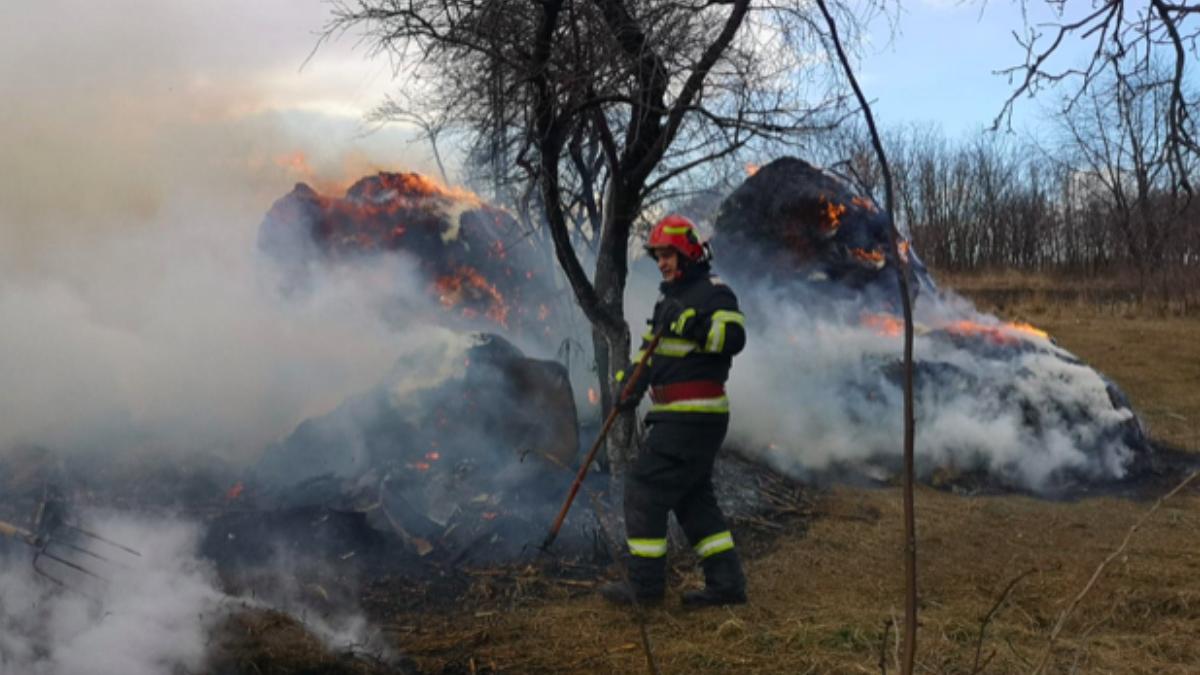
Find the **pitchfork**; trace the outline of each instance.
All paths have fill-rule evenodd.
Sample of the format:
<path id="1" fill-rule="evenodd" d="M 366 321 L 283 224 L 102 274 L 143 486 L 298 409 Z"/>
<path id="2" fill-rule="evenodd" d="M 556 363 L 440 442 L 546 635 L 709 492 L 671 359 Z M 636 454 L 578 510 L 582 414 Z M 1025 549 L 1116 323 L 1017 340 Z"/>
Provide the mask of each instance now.
<path id="1" fill-rule="evenodd" d="M 613 425 L 620 411 L 619 405 L 614 405 L 576 475 L 566 498 L 545 539 L 539 548 L 543 552 L 547 551 L 558 535 L 567 514 L 582 484 L 595 457 L 607 434 Z M 631 396 L 652 355 L 656 350 L 665 332 L 665 326 L 655 333 L 622 390 L 616 403 L 621 403 Z"/>
<path id="2" fill-rule="evenodd" d="M 52 504 L 43 503 L 39 509 L 35 532 L 5 521 L 0 521 L 0 535 L 20 541 L 34 549 L 33 568 L 37 574 L 59 585 L 86 594 L 86 592 L 60 578 L 61 572 L 52 569 L 57 565 L 105 583 L 110 581 L 93 569 L 97 561 L 111 565 L 120 565 L 110 557 L 115 555 L 141 557 L 138 551 L 91 531 L 64 521 Z"/>

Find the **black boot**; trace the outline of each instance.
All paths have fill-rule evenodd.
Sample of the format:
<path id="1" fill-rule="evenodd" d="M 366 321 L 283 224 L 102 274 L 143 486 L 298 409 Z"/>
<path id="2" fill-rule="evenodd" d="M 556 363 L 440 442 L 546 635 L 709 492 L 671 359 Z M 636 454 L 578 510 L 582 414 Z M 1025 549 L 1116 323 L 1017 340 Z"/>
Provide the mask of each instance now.
<path id="1" fill-rule="evenodd" d="M 702 561 L 706 582 L 705 589 L 699 590 L 685 591 L 682 596 L 682 605 L 687 608 L 697 608 L 726 605 L 745 604 L 747 600 L 744 575 L 736 551 L 731 550 L 708 557 Z"/>
<path id="2" fill-rule="evenodd" d="M 616 581 L 603 584 L 597 589 L 599 594 L 611 603 L 618 605 L 631 605 L 635 603 L 642 606 L 649 606 L 661 604 L 663 600 L 663 592 L 653 593 L 645 593 L 625 581 Z"/>
<path id="3" fill-rule="evenodd" d="M 616 604 L 629 605 L 635 601 L 639 604 L 648 605 L 661 603 L 665 592 L 665 558 L 649 558 L 630 556 L 627 565 L 629 581 L 618 581 L 602 585 L 598 591 L 604 598 Z"/>

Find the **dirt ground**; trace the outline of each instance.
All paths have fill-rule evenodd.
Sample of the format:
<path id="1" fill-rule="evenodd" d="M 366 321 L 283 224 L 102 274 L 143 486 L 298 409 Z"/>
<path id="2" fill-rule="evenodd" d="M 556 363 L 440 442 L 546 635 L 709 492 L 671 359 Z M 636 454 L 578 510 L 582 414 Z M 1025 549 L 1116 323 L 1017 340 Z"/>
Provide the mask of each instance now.
<path id="1" fill-rule="evenodd" d="M 747 561 L 751 600 L 749 606 L 687 613 L 673 600 L 644 614 L 656 667 L 664 673 L 845 673 L 897 671 L 896 624 L 903 612 L 900 491 L 839 487 L 816 494 L 816 512 L 806 528 L 789 528 L 763 553 Z M 917 497 L 920 592 L 919 673 L 1029 672 L 1047 649 L 1049 634 L 1059 616 L 1155 502 L 1103 497 L 1060 503 L 1024 497 L 967 497 L 921 488 Z M 1200 488 L 1195 483 L 1157 509 L 1106 568 L 1066 623 L 1051 653 L 1047 673 L 1186 673 L 1200 670 Z M 529 569 L 523 581 L 538 591 L 476 599 L 440 612 L 398 612 L 383 619 L 383 631 L 423 672 L 592 673 L 649 672 L 635 614 L 600 602 L 587 582 L 548 584 Z M 1181 449 L 1200 450 L 1200 321 L 1114 305 L 1050 302 L 1033 295 L 1005 298 L 1002 307 L 982 305 L 1010 319 L 1029 321 L 1049 331 L 1060 343 L 1117 381 L 1129 394 L 1155 439 Z M 687 566 L 676 587 L 699 583 L 699 573 Z"/>

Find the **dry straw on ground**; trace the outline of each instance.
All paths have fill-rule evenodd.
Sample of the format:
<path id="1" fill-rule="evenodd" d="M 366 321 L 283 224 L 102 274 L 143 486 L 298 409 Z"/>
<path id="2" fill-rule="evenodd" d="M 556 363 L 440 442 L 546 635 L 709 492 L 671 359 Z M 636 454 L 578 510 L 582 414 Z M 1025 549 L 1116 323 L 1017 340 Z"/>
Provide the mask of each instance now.
<path id="1" fill-rule="evenodd" d="M 1193 484 L 1164 504 L 1119 547 L 1160 494 L 1139 501 L 1109 496 L 1055 502 L 1020 496 L 966 497 L 927 488 L 917 491 L 921 604 L 918 673 L 1028 673 L 1036 667 L 1063 612 L 1092 583 L 1066 618 L 1048 656 L 1046 672 L 1192 673 L 1200 662 L 1200 549 L 1200 490 Z M 649 640 L 662 673 L 864 673 L 895 672 L 896 621 L 902 616 L 903 600 L 899 490 L 839 487 L 820 493 L 812 520 L 790 524 L 772 544 L 747 561 L 751 600 L 749 606 L 687 613 L 674 601 L 647 612 Z M 378 610 L 373 617 L 392 644 L 428 673 L 637 673 L 647 668 L 638 628 L 627 611 L 609 606 L 594 596 L 590 580 L 548 580 L 532 569 L 506 571 L 510 587 L 497 587 L 497 577 L 481 574 L 461 601 L 430 608 Z M 1126 389 L 1157 440 L 1200 451 L 1200 319 L 1162 316 L 1138 309 L 1114 315 L 1108 307 L 1054 302 L 1011 300 L 999 313 L 1036 324 Z M 698 570 L 684 564 L 675 589 L 700 583 Z"/>

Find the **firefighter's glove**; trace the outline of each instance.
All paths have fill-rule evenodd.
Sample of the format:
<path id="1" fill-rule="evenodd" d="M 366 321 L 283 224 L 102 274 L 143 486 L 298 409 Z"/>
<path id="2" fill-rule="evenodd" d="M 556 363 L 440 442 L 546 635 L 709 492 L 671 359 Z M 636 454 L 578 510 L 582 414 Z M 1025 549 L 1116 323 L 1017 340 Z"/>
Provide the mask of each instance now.
<path id="1" fill-rule="evenodd" d="M 639 402 L 638 397 L 633 396 L 623 397 L 619 393 L 618 397 L 618 401 L 615 407 L 618 411 L 622 413 L 636 410 Z"/>
<path id="2" fill-rule="evenodd" d="M 687 308 L 679 301 L 673 298 L 667 298 L 660 305 L 658 321 L 656 321 L 656 327 L 661 328 L 665 326 L 665 332 L 680 337 L 687 337 L 696 324 L 696 310 L 692 308 Z"/>

